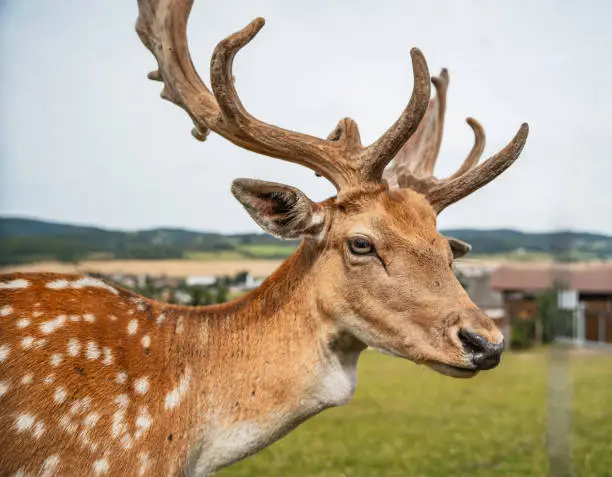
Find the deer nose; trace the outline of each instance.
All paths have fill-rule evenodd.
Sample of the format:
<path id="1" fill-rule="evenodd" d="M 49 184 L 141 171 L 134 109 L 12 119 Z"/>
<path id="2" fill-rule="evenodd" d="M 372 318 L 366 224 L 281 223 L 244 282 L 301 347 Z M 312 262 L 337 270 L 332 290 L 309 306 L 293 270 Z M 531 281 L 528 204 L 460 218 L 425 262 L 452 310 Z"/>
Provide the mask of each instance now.
<path id="1" fill-rule="evenodd" d="M 466 329 L 459 329 L 458 336 L 465 351 L 470 357 L 474 366 L 479 370 L 486 370 L 494 368 L 499 364 L 504 347 L 504 342 L 496 343 L 491 343 L 482 335 Z"/>

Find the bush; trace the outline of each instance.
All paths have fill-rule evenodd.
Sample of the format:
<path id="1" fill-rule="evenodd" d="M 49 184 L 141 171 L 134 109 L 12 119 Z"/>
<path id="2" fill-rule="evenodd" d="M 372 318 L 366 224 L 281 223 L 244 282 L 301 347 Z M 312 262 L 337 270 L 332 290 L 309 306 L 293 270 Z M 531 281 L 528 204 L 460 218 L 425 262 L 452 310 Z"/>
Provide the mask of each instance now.
<path id="1" fill-rule="evenodd" d="M 534 345 L 535 331 L 535 324 L 533 320 L 529 319 L 523 319 L 511 318 L 511 349 L 526 349 L 530 348 Z"/>

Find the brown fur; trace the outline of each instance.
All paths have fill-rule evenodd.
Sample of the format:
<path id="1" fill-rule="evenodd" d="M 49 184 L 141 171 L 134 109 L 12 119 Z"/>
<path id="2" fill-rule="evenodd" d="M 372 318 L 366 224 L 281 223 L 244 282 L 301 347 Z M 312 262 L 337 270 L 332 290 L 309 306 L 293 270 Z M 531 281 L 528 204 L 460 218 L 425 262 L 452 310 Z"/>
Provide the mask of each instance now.
<path id="1" fill-rule="evenodd" d="M 34 474 L 45 469 L 45 459 L 58 455 L 56 471 L 64 476 L 90 474 L 97 460 L 106 459 L 109 475 L 177 475 L 194 470 L 190 456 L 214 444 L 215 436 L 244 422 L 266 428 L 277 439 L 311 415 L 336 403 L 319 400 L 317 388 L 329 357 L 340 350 L 358 353 L 367 345 L 425 364 L 444 363 L 463 367 L 467 361 L 455 334 L 460 327 L 473 329 L 495 342 L 500 336 L 491 321 L 473 305 L 454 276 L 450 266 L 452 258 L 448 242 L 435 231 L 435 213 L 421 195 L 408 190 L 390 192 L 380 187 L 319 203 L 325 212 L 327 228 L 323 242 L 308 239 L 261 287 L 240 300 L 217 306 L 189 308 L 151 301 L 119 288 L 117 294 L 100 287 L 50 289 L 45 285 L 56 280 L 75 281 L 79 276 L 47 274 L 16 274 L 1 276 L 0 283 L 27 280 L 28 288 L 0 290 L 0 307 L 10 312 L 0 318 L 0 344 L 9 346 L 8 356 L 0 364 L 0 380 L 10 388 L 0 397 L 0 468 L 2 475 L 21 471 Z M 373 238 L 384 265 L 375 257 L 354 257 L 347 252 L 346 239 L 357 231 Z M 175 408 L 165 409 L 165 401 L 188 371 L 191 377 Z M 122 408 L 117 396 L 126 396 L 129 401 L 120 420 L 127 427 L 113 434 L 113 419 Z M 152 422 L 137 438 L 138 417 L 145 409 Z M 41 324 L 66 315 L 60 326 L 45 335 Z M 35 419 L 24 429 L 18 430 L 17 420 L 20 415 L 31 415 Z M 148 390 L 140 395 L 134 386 L 137 379 L 147 376 Z M 67 352 L 70 339 L 78 339 L 81 347 L 76 357 Z M 89 341 L 100 351 L 94 360 L 85 357 Z M 66 392 L 64 401 L 56 402 L 53 397 L 60 386 Z M 53 354 L 62 354 L 62 361 L 54 368 L 50 363 Z M 112 351 L 112 363 L 104 365 L 105 347 Z M 128 374 L 125 383 L 116 382 L 120 371 Z M 36 340 L 24 349 L 23 338 L 30 336 Z M 127 330 L 132 319 L 138 324 L 132 335 Z M 21 380 L 31 373 L 31 383 L 23 384 Z M 148 347 L 143 346 L 144 335 L 151 339 Z M 55 377 L 53 383 L 44 383 L 48 375 Z M 100 416 L 96 422 L 91 425 L 93 412 Z M 256 445 L 244 454 L 258 450 Z"/>

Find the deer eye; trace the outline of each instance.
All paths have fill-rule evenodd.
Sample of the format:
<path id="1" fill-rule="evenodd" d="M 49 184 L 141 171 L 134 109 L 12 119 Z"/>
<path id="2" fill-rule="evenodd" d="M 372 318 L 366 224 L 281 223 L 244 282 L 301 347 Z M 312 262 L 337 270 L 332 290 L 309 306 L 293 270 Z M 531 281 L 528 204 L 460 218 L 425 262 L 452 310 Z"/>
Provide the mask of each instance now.
<path id="1" fill-rule="evenodd" d="M 353 254 L 362 255 L 369 254 L 374 251 L 374 246 L 372 242 L 368 239 L 364 237 L 353 237 L 348 240 L 348 245 L 350 250 Z"/>

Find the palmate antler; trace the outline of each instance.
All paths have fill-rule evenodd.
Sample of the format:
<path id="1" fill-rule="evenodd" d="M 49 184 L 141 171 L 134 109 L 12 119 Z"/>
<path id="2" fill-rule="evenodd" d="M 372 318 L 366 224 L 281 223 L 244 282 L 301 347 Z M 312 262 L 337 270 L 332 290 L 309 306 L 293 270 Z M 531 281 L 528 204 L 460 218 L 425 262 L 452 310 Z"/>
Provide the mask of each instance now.
<path id="1" fill-rule="evenodd" d="M 159 69 L 149 74 L 149 78 L 164 83 L 162 97 L 178 105 L 188 113 L 195 125 L 193 135 L 202 141 L 211 130 L 241 147 L 269 156 L 304 165 L 330 180 L 338 189 L 368 181 L 380 181 L 383 169 L 415 131 L 426 110 L 430 93 L 430 80 L 425 58 L 417 48 L 411 51 L 414 76 L 414 86 L 411 99 L 399 118 L 373 145 L 362 147 L 357 125 L 352 119 L 346 118 L 340 121 L 333 133 L 326 140 L 274 126 L 252 117 L 243 106 L 234 87 L 232 65 L 235 54 L 250 41 L 264 25 L 263 18 L 257 18 L 242 30 L 229 36 L 217 45 L 211 59 L 211 92 L 205 85 L 194 68 L 187 45 L 186 27 L 193 0 L 139 0 L 139 14 L 136 29 L 142 41 L 157 59 Z"/>
<path id="2" fill-rule="evenodd" d="M 442 69 L 440 76 L 431 78 L 436 90 L 436 95 L 431 99 L 426 113 L 415 133 L 404 145 L 385 171 L 382 177 L 393 187 L 410 188 L 425 195 L 434 208 L 440 213 L 446 207 L 485 185 L 504 171 L 517 159 L 525 143 L 528 132 L 528 124 L 523 124 L 514 138 L 503 150 L 490 158 L 481 165 L 476 167 L 484 150 L 485 142 L 485 132 L 479 122 L 472 118 L 467 118 L 467 122 L 474 132 L 475 142 L 469 154 L 457 171 L 448 178 L 438 179 L 433 174 L 442 141 L 449 77 L 447 69 Z"/>
<path id="3" fill-rule="evenodd" d="M 416 131 L 428 107 L 430 92 L 430 78 L 425 58 L 417 48 L 411 50 L 414 84 L 410 101 L 399 118 L 377 141 L 366 147 L 362 146 L 357 125 L 351 118 L 342 119 L 326 140 L 268 124 L 251 116 L 242 104 L 235 89 L 232 68 L 233 59 L 237 52 L 255 37 L 264 24 L 263 18 L 257 18 L 243 29 L 229 36 L 217 45 L 212 55 L 210 77 L 212 91 L 207 88 L 196 71 L 191 59 L 187 43 L 186 28 L 193 0 L 138 0 L 139 14 L 136 29 L 142 41 L 157 59 L 158 69 L 149 74 L 150 79 L 164 82 L 162 97 L 178 105 L 188 113 L 194 123 L 193 136 L 204 141 L 209 131 L 213 131 L 241 147 L 261 154 L 304 165 L 331 181 L 337 189 L 349 188 L 366 182 L 382 183 L 384 169 Z M 419 187 L 439 210 L 484 185 L 502 172 L 518 157 L 527 136 L 527 126 L 523 125 L 518 134 L 506 148 L 482 165 L 446 182 L 433 180 L 427 188 L 422 187 L 423 174 L 409 184 Z M 434 167 L 424 162 L 421 166 L 412 169 L 428 171 Z M 444 79 L 433 79 L 439 93 Z"/>

